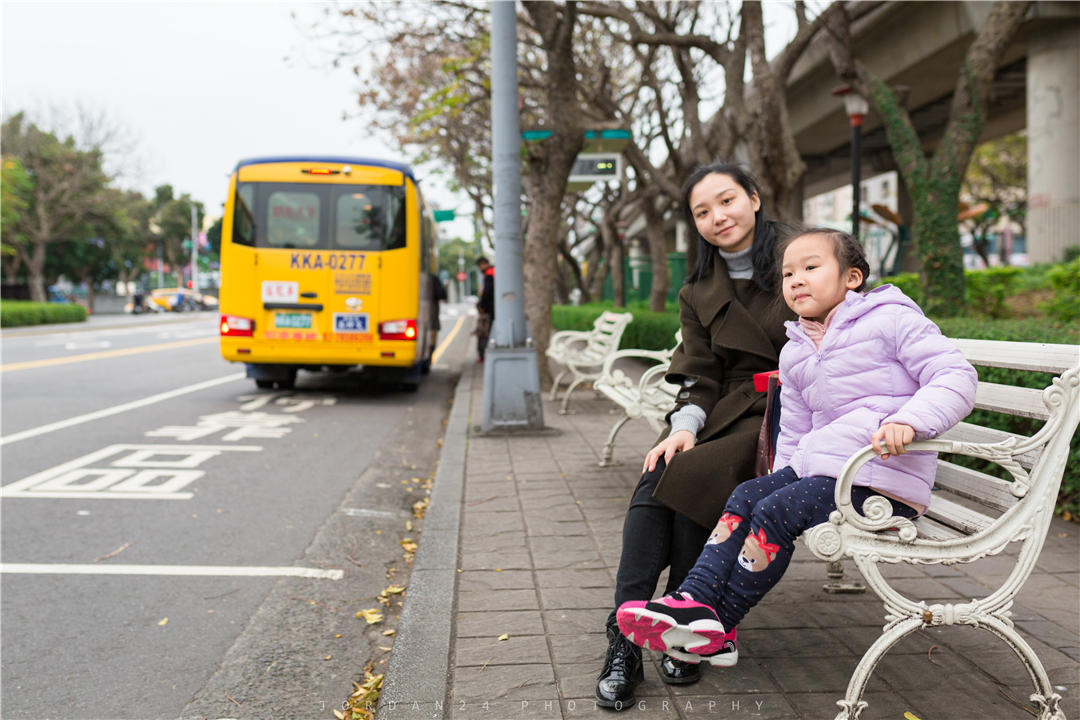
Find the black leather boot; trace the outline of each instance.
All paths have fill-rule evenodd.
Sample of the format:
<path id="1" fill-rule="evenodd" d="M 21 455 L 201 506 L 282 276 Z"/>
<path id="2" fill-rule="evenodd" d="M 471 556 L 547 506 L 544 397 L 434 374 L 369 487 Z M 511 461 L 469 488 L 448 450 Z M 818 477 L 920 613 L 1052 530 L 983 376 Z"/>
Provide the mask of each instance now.
<path id="1" fill-rule="evenodd" d="M 665 655 L 662 660 L 660 667 L 660 675 L 663 682 L 670 685 L 682 685 L 695 683 L 700 679 L 701 673 L 700 664 L 690 663 Z"/>
<path id="2" fill-rule="evenodd" d="M 603 668 L 599 676 L 596 689 L 597 705 L 619 711 L 634 706 L 634 687 L 643 681 L 642 650 L 622 636 L 613 618 L 607 623 L 606 633 L 609 643 Z"/>

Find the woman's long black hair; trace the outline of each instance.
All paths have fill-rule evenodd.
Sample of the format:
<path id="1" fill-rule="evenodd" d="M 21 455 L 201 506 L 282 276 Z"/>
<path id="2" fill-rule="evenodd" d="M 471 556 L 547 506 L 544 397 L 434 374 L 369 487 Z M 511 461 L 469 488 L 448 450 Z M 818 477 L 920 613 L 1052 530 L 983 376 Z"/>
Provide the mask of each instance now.
<path id="1" fill-rule="evenodd" d="M 708 175 L 716 173 L 726 175 L 734 180 L 751 196 L 756 192 L 761 203 L 755 215 L 751 255 L 754 282 L 764 291 L 775 292 L 778 286 L 778 275 L 775 256 L 778 232 L 775 223 L 766 219 L 765 207 L 757 181 L 751 174 L 737 164 L 724 162 L 718 162 L 696 168 L 687 178 L 682 189 L 682 203 L 685 216 L 690 232 L 697 237 L 698 246 L 697 261 L 693 270 L 688 276 L 686 283 L 694 283 L 711 275 L 716 248 L 710 244 L 697 232 L 695 220 L 690 205 L 690 195 L 694 187 Z"/>

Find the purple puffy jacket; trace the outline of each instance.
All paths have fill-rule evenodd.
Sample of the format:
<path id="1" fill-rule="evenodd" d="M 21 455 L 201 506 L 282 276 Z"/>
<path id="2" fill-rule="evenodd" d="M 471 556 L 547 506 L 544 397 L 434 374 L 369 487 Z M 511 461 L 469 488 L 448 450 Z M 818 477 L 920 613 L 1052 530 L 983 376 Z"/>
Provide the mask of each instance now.
<path id="1" fill-rule="evenodd" d="M 887 422 L 904 423 L 914 428 L 917 440 L 934 438 L 966 417 L 973 407 L 977 382 L 977 372 L 913 301 L 892 285 L 884 285 L 862 295 L 850 290 L 834 316 L 818 350 L 797 321 L 785 323 L 790 340 L 780 352 L 781 415 L 774 467 L 791 466 L 799 477 L 818 476 L 837 477 L 847 458 L 871 442 L 872 433 Z M 936 467 L 936 452 L 910 452 L 904 455 L 870 461 L 859 470 L 853 484 L 873 488 L 918 505 L 929 506 Z"/>

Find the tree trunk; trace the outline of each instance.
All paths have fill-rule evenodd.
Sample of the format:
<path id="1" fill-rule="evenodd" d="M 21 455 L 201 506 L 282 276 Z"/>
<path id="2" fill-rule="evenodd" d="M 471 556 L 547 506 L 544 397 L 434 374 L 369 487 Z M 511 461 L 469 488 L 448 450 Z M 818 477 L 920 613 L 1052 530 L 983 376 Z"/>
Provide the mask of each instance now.
<path id="1" fill-rule="evenodd" d="M 626 296 L 624 266 L 624 245 L 622 240 L 618 240 L 611 248 L 610 259 L 610 267 L 609 271 L 612 278 L 613 300 L 616 307 L 624 308 L 626 305 Z"/>
<path id="2" fill-rule="evenodd" d="M 642 207 L 646 223 L 646 235 L 649 247 L 652 272 L 652 281 L 650 295 L 650 309 L 656 312 L 661 312 L 665 311 L 669 281 L 669 271 L 667 259 L 665 236 L 663 221 L 663 211 L 657 209 L 655 196 L 642 199 Z"/>
<path id="3" fill-rule="evenodd" d="M 47 302 L 47 295 L 45 287 L 45 274 L 46 244 L 42 242 L 34 242 L 33 249 L 27 265 L 30 300 L 38 302 Z"/>
<path id="4" fill-rule="evenodd" d="M 524 244 L 524 307 L 538 358 L 544 358 L 551 334 L 551 306 L 555 285 L 558 235 L 562 217 L 562 204 L 571 168 L 584 143 L 584 131 L 581 125 L 581 111 L 576 94 L 577 82 L 572 42 L 577 10 L 574 1 L 560 7 L 553 3 L 530 1 L 523 4 L 541 37 L 548 65 L 546 115 L 552 131 L 551 137 L 527 147 L 531 202 Z M 546 361 L 539 364 L 541 386 L 550 386 L 551 377 Z"/>

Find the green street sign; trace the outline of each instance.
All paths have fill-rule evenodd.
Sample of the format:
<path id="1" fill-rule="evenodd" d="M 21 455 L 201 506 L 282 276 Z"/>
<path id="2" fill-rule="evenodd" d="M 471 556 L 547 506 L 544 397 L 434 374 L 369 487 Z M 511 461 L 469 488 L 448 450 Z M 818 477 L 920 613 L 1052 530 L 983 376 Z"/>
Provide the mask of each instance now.
<path id="1" fill-rule="evenodd" d="M 455 211 L 451 209 L 452 210 L 433 210 L 433 216 L 435 223 L 453 221 L 455 218 Z"/>

